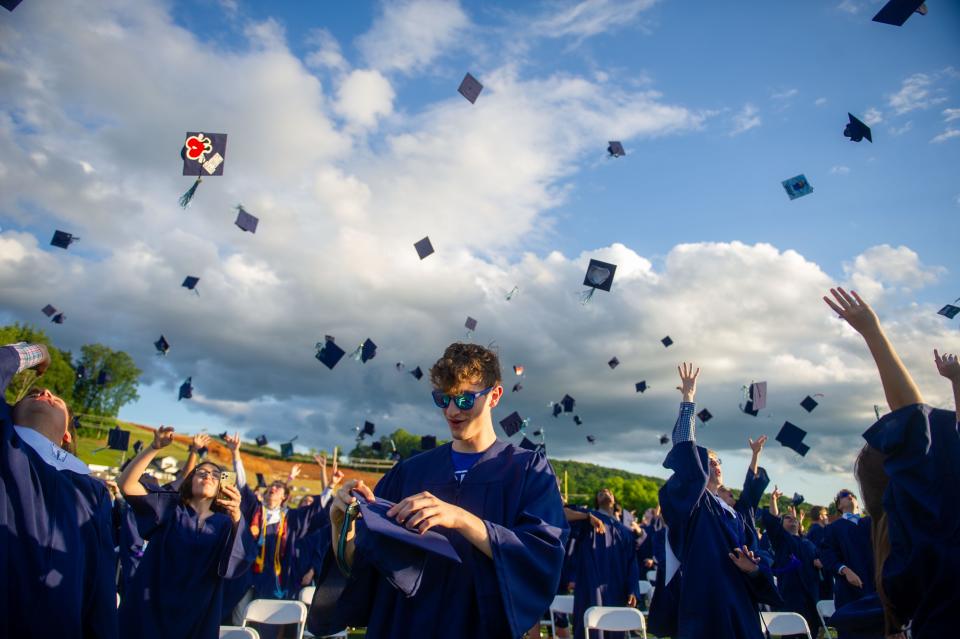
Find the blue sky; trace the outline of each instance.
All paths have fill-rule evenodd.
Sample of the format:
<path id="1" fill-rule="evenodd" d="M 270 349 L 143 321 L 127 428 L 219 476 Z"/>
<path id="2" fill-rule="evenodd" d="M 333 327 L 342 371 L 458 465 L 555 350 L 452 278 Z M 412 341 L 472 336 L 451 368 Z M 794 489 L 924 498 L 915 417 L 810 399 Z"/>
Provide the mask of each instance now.
<path id="1" fill-rule="evenodd" d="M 931 348 L 958 351 L 957 327 L 934 312 L 958 296 L 956 238 L 960 236 L 960 6 L 940 2 L 899 29 L 869 21 L 880 3 L 870 0 L 822 2 L 800 10 L 786 3 L 738 7 L 676 1 L 480 3 L 422 0 L 392 3 L 215 2 L 65 3 L 57 9 L 29 0 L 0 20 L 0 149 L 0 321 L 41 322 L 37 309 L 50 302 L 67 312 L 67 324 L 45 327 L 67 349 L 97 340 L 131 352 L 145 371 L 141 402 L 123 409 L 124 418 L 186 430 L 235 428 L 313 446 L 350 446 L 352 427 L 370 418 L 382 433 L 397 427 L 443 435 L 445 428 L 429 405 L 426 385 L 395 373 L 395 361 L 427 368 L 450 341 L 464 338 L 463 317 L 478 318 L 477 342 L 497 341 L 506 372 L 514 362 L 527 366 L 523 392 L 506 397 L 501 416 L 514 409 L 547 429 L 552 454 L 663 475 L 656 435 L 669 429 L 675 410 L 674 367 L 681 358 L 704 363 L 701 401 L 718 417 L 701 435 L 740 474 L 747 435 L 773 434 L 785 418 L 810 429 L 814 450 L 805 459 L 771 446 L 769 468 L 824 500 L 850 479 L 850 462 L 881 393 L 862 345 L 829 316 L 818 297 L 833 283 L 855 286 L 872 300 L 932 403 L 949 400 L 928 363 Z M 175 202 L 191 180 L 181 177 L 176 153 L 183 131 L 205 129 L 230 133 L 224 177 L 207 179 L 186 213 Z M 329 332 L 347 348 L 369 336 L 382 346 L 376 359 L 364 366 L 346 361 L 331 373 L 311 359 L 313 344 Z M 577 300 L 583 269 L 591 256 L 620 265 L 613 290 L 582 307 Z M 771 382 L 771 411 L 757 421 L 736 411 L 742 386 L 757 378 Z M 585 427 L 550 418 L 548 404 L 568 392 L 577 398 Z M 842 134 L 848 111 L 872 123 L 874 142 L 851 143 Z M 238 200 L 262 220 L 257 235 L 240 234 L 230 223 Z M 815 193 L 790 202 L 779 182 L 802 172 Z M 475 106 L 455 93 L 466 70 L 486 85 Z M 83 237 L 67 254 L 46 244 L 55 227 Z M 195 378 L 196 400 L 177 403 L 175 389 L 188 374 Z M 438 253 L 419 263 L 410 245 L 427 234 Z M 153 357 L 151 344 L 162 331 L 174 345 L 167 359 Z M 177 288 L 187 273 L 201 276 L 199 299 Z M 811 416 L 796 407 L 800 399 L 816 392 L 826 396 Z M 622 139 L 628 156 L 611 161 L 604 151 L 608 140 Z M 631 389 L 642 378 L 652 387 L 641 397 Z M 669 332 L 677 343 L 667 351 L 657 341 Z M 615 354 L 625 363 L 614 372 L 604 365 Z M 516 284 L 522 293 L 508 304 L 503 295 Z"/>

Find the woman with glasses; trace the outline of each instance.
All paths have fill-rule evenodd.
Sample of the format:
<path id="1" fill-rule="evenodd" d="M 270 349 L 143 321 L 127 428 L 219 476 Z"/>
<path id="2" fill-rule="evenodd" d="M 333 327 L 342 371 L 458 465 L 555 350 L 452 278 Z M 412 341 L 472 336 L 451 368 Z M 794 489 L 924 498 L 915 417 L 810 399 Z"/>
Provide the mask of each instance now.
<path id="1" fill-rule="evenodd" d="M 218 637 L 224 579 L 235 577 L 248 569 L 256 550 L 240 510 L 241 497 L 236 487 L 221 483 L 223 471 L 219 465 L 205 460 L 185 477 L 178 491 L 168 490 L 148 491 L 139 480 L 156 454 L 173 441 L 173 428 L 162 427 L 155 432 L 154 441 L 134 458 L 116 481 L 136 515 L 140 534 L 149 542 L 120 607 L 120 636 L 141 639 L 214 639 Z"/>

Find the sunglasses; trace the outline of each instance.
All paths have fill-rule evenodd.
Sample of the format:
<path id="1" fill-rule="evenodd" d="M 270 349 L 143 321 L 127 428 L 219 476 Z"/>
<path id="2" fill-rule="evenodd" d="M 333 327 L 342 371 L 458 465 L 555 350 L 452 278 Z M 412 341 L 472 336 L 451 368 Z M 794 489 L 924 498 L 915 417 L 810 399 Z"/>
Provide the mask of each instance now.
<path id="1" fill-rule="evenodd" d="M 478 392 L 465 392 L 459 395 L 453 396 L 443 393 L 438 390 L 433 390 L 431 394 L 435 403 L 438 408 L 445 409 L 448 407 L 451 401 L 461 410 L 468 410 L 473 408 L 477 399 L 491 391 L 494 387 L 492 386 Z"/>
<path id="2" fill-rule="evenodd" d="M 841 499 L 849 497 L 854 497 L 853 493 L 847 492 L 840 492 L 842 493 L 838 493 L 837 498 L 838 500 Z"/>
<path id="3" fill-rule="evenodd" d="M 214 477 L 218 480 L 222 478 L 222 473 L 217 473 L 213 471 L 200 470 L 195 472 L 195 476 L 201 479 L 205 479 L 208 477 Z"/>

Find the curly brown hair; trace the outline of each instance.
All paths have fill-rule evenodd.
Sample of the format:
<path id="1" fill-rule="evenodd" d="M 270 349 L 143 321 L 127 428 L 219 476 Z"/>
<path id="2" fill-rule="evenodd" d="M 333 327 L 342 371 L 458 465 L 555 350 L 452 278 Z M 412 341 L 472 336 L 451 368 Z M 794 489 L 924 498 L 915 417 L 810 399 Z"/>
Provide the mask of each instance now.
<path id="1" fill-rule="evenodd" d="M 433 366 L 430 370 L 430 379 L 434 387 L 442 391 L 447 392 L 455 390 L 466 384 L 478 383 L 485 387 L 493 386 L 501 382 L 501 370 L 498 355 L 491 350 L 478 345 L 458 342 L 448 346 L 443 355 Z"/>

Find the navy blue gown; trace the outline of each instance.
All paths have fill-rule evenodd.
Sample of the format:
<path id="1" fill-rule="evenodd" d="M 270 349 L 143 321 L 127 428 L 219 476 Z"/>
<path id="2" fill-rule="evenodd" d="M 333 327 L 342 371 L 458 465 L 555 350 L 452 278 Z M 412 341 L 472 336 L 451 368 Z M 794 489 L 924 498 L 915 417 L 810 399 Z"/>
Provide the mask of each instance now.
<path id="1" fill-rule="evenodd" d="M 882 581 L 885 592 L 898 618 L 911 621 L 913 639 L 929 639 L 960 635 L 960 437 L 955 413 L 915 404 L 890 413 L 873 425 L 863 436 L 869 444 L 887 455 L 884 467 L 890 480 L 883 498 L 892 551 L 882 567 Z"/>
<path id="2" fill-rule="evenodd" d="M 770 481 L 767 473 L 763 467 L 758 467 L 756 474 L 748 467 L 741 494 L 735 503 L 734 508 L 741 516 L 755 544 L 759 541 L 756 525 L 756 512 L 764 492 Z"/>
<path id="3" fill-rule="evenodd" d="M 862 517 L 857 524 L 841 517 L 826 527 L 820 551 L 821 559 L 825 571 L 834 578 L 835 607 L 839 608 L 860 598 L 875 592 L 872 543 L 871 536 L 871 517 Z M 856 588 L 848 583 L 845 577 L 837 573 L 842 566 L 847 566 L 857 574 L 863 583 L 863 588 Z"/>
<path id="4" fill-rule="evenodd" d="M 461 558 L 462 565 L 434 556 L 427 557 L 416 587 L 408 598 L 390 582 L 408 581 L 401 574 L 409 574 L 410 565 L 397 572 L 389 540 L 372 536 L 359 519 L 357 526 L 357 548 L 351 577 L 335 608 L 335 625 L 366 626 L 368 639 L 415 637 L 455 637 L 464 638 L 519 637 L 543 616 L 556 594 L 564 557 L 564 543 L 569 531 L 554 473 L 543 454 L 526 450 L 499 440 L 485 451 L 459 485 L 455 478 L 450 443 L 416 455 L 397 464 L 376 484 L 375 495 L 394 502 L 423 491 L 467 510 L 485 522 L 493 554 L 491 560 L 460 535 L 441 529 L 434 529 L 448 537 Z"/>
<path id="5" fill-rule="evenodd" d="M 819 596 L 819 600 L 826 600 L 833 599 L 833 580 L 831 576 L 823 570 L 818 570 Z M 822 526 L 818 524 L 811 524 L 806 534 L 806 538 L 816 547 L 819 555 L 826 535 L 826 526 Z"/>
<path id="6" fill-rule="evenodd" d="M 633 532 L 614 518 L 599 511 L 589 511 L 605 524 L 605 533 L 598 534 L 589 520 L 579 520 L 571 523 L 571 536 L 576 539 L 575 580 L 573 623 L 576 639 L 584 639 L 583 615 L 590 606 L 626 606 L 628 597 L 631 593 L 639 600 L 638 582 L 639 576 L 636 560 L 636 546 Z M 624 638 L 624 633 L 605 632 L 604 636 L 609 639 Z M 590 636 L 599 636 L 593 631 Z"/>
<path id="7" fill-rule="evenodd" d="M 20 437 L 12 424 L 10 408 L 1 398 L 18 368 L 20 359 L 13 347 L 1 347 L 0 352 L 0 637 L 20 637 L 60 639 L 113 639 L 118 637 L 111 502 L 104 484 L 83 473 L 57 469 Z M 43 442 L 52 451 L 58 448 L 49 442 Z"/>
<path id="8" fill-rule="evenodd" d="M 773 515 L 766 509 L 761 509 L 761 516 L 774 552 L 773 572 L 777 577 L 777 586 L 784 603 L 779 610 L 799 613 L 805 618 L 813 636 L 817 635 L 820 625 L 816 604 L 819 593 L 819 574 L 812 562 L 819 556 L 816 547 L 807 539 L 799 535 L 790 534 L 784 529 L 781 519 Z"/>

